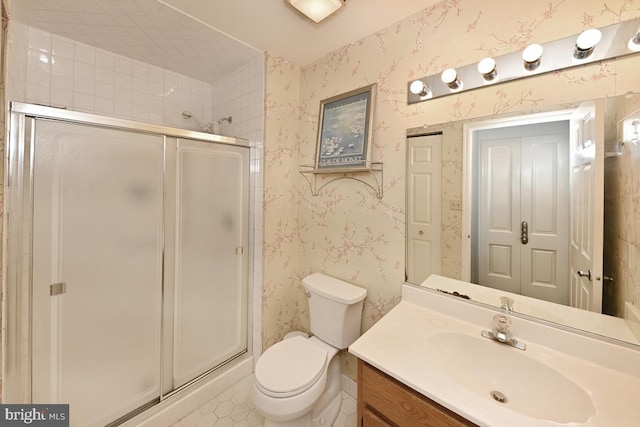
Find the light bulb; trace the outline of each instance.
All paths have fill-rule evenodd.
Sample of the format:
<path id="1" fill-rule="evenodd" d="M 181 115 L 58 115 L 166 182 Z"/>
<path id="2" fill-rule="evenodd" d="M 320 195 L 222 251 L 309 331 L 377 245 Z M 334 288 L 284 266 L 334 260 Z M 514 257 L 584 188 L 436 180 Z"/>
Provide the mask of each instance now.
<path id="1" fill-rule="evenodd" d="M 457 78 L 457 73 L 455 69 L 451 68 L 449 68 L 444 71 L 441 76 L 442 81 L 447 84 L 453 83 Z"/>
<path id="2" fill-rule="evenodd" d="M 410 92 L 417 95 L 422 96 L 427 95 L 425 94 L 429 91 L 421 80 L 414 80 L 410 85 Z"/>
<path id="3" fill-rule="evenodd" d="M 489 57 L 483 59 L 479 62 L 477 67 L 478 71 L 482 74 L 485 81 L 491 81 L 495 79 L 497 75 L 496 63 L 494 59 Z"/>
<path id="4" fill-rule="evenodd" d="M 541 62 L 541 58 L 544 50 L 540 44 L 532 44 L 525 48 L 522 54 L 525 69 L 530 71 L 535 70 L 539 66 Z"/>
<path id="5" fill-rule="evenodd" d="M 574 57 L 577 59 L 584 59 L 591 55 L 595 47 L 600 41 L 602 37 L 601 31 L 597 29 L 590 29 L 583 32 L 577 37 L 576 42 L 574 53 Z"/>
<path id="6" fill-rule="evenodd" d="M 441 80 L 452 90 L 458 89 L 462 86 L 462 82 L 458 78 L 456 70 L 452 68 L 448 68 L 441 75 Z"/>
<path id="7" fill-rule="evenodd" d="M 640 29 L 639 27 L 635 35 L 630 39 L 628 43 L 628 47 L 630 50 L 635 52 L 640 51 Z"/>

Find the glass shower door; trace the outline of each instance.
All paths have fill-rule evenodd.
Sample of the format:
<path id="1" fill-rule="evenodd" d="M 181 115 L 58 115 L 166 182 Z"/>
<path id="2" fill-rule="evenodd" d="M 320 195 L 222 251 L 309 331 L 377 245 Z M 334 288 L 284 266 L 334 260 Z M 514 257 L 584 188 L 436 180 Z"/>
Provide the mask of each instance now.
<path id="1" fill-rule="evenodd" d="M 248 252 L 249 152 L 247 148 L 179 139 L 177 148 L 176 223 L 173 381 L 174 389 L 247 350 L 247 287 Z"/>
<path id="2" fill-rule="evenodd" d="M 139 133 L 37 119 L 33 155 L 34 197 L 32 311 L 32 402 L 37 403 L 70 403 L 71 426 L 102 426 L 158 398 L 160 393 L 160 357 L 163 236 L 163 167 L 164 137 Z"/>

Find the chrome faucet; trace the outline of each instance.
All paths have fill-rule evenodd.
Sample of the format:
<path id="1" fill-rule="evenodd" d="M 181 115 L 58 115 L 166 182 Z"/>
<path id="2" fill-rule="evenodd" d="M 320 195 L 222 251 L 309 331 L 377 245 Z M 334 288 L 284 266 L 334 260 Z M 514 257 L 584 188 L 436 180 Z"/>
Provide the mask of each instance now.
<path id="1" fill-rule="evenodd" d="M 511 323 L 511 319 L 507 316 L 503 314 L 498 314 L 493 317 L 494 323 L 494 329 L 491 331 L 483 330 L 481 334 L 483 337 L 491 339 L 495 341 L 515 347 L 522 350 L 526 350 L 526 345 L 518 341 L 510 330 Z"/>

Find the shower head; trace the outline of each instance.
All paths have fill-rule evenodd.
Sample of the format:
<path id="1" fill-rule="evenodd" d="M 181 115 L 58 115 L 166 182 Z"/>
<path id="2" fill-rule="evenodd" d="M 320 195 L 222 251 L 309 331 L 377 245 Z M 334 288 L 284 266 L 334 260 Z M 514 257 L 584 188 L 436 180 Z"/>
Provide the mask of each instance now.
<path id="1" fill-rule="evenodd" d="M 232 116 L 230 115 L 231 116 L 221 118 L 218 120 L 217 121 L 218 124 L 220 124 L 225 121 L 229 123 L 230 125 L 232 122 Z"/>
<path id="2" fill-rule="evenodd" d="M 187 110 L 181 112 L 183 118 L 188 120 L 192 118 L 201 129 L 203 131 L 208 132 L 212 132 L 212 131 L 211 127 L 212 123 L 207 123 L 209 124 L 202 125 L 194 115 L 189 111 L 185 111 Z"/>

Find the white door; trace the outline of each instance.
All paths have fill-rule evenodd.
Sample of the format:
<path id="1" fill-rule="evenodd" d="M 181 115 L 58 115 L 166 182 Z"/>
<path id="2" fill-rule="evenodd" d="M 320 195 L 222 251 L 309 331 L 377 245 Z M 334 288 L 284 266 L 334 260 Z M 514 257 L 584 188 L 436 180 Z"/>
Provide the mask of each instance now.
<path id="1" fill-rule="evenodd" d="M 477 258 L 479 283 L 506 291 L 564 304 L 569 302 L 568 277 L 569 273 L 568 228 L 569 221 L 568 206 L 568 130 L 566 121 L 528 126 L 522 126 L 483 131 L 479 135 L 479 151 L 480 171 L 478 195 L 478 239 Z"/>
<path id="2" fill-rule="evenodd" d="M 521 138 L 521 220 L 527 222 L 527 244 L 521 244 L 521 293 L 527 296 L 567 305 L 569 301 L 568 279 L 569 271 L 569 160 L 568 136 L 566 132 L 534 137 Z"/>
<path id="3" fill-rule="evenodd" d="M 478 256 L 479 274 L 478 279 L 480 284 L 509 292 L 520 293 L 520 151 L 520 138 L 504 138 L 480 142 L 480 185 L 478 199 L 479 206 L 478 213 L 479 222 L 478 231 Z"/>
<path id="4" fill-rule="evenodd" d="M 411 283 L 420 283 L 432 274 L 439 274 L 441 270 L 441 154 L 442 134 L 408 138 L 407 153 L 407 192 L 408 200 L 406 218 L 407 216 L 407 263 L 406 280 Z"/>
<path id="5" fill-rule="evenodd" d="M 571 228 L 570 253 L 571 275 L 571 306 L 602 313 L 603 233 L 604 205 L 604 106 L 602 100 L 582 103 L 572 117 L 571 132 Z"/>

